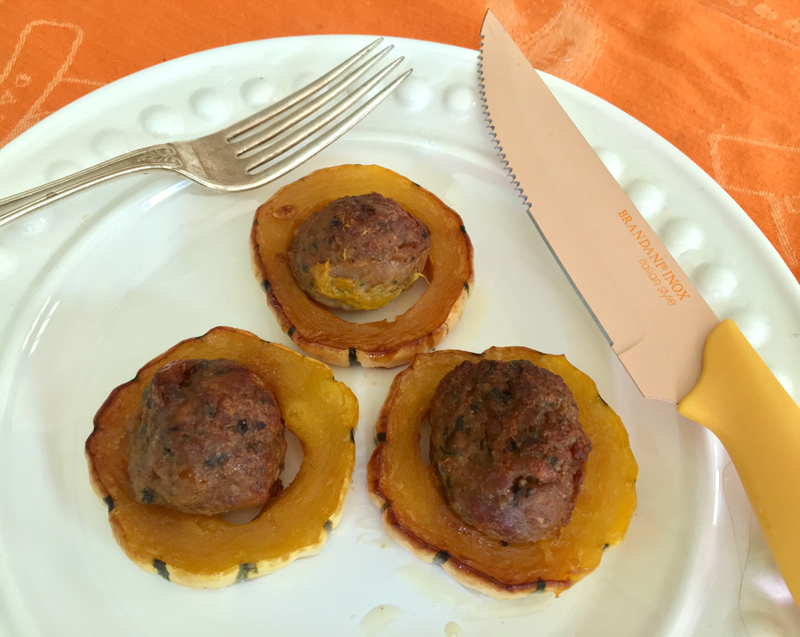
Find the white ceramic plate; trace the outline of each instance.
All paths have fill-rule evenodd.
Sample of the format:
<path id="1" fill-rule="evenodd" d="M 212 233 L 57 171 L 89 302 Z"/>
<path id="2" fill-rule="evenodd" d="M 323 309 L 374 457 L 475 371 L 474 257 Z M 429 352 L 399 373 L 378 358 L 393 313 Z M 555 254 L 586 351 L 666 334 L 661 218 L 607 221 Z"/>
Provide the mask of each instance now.
<path id="1" fill-rule="evenodd" d="M 416 71 L 400 90 L 352 132 L 288 178 L 255 192 L 231 196 L 212 193 L 169 175 L 138 176 L 96 188 L 0 230 L 0 611 L 0 633 L 12 635 L 274 634 L 287 635 L 577 635 L 773 635 L 795 633 L 800 622 L 771 561 L 725 453 L 704 429 L 677 416 L 673 406 L 643 400 L 541 241 L 495 157 L 477 101 L 476 52 L 428 43 L 401 40 L 394 42 Z M 336 376 L 356 392 L 361 407 L 356 468 L 342 523 L 321 553 L 247 584 L 209 592 L 182 588 L 137 569 L 112 540 L 105 507 L 90 489 L 82 450 L 96 410 L 114 387 L 132 378 L 141 365 L 179 341 L 227 324 L 288 345 L 250 272 L 247 239 L 254 209 L 280 186 L 316 168 L 343 163 L 377 163 L 398 171 L 431 190 L 462 215 L 475 247 L 476 284 L 462 321 L 442 346 L 478 351 L 493 345 L 522 345 L 566 356 L 596 380 L 601 393 L 625 421 L 640 468 L 639 507 L 623 544 L 607 553 L 597 571 L 556 600 L 546 594 L 502 603 L 463 589 L 435 566 L 422 563 L 386 537 L 365 489 L 365 464 L 373 448 L 373 424 L 396 370 L 336 369 Z M 547 78 L 556 95 L 721 317 L 734 316 L 794 396 L 800 389 L 798 285 L 762 235 L 715 183 L 669 144 L 619 110 L 563 82 Z M 202 53 L 155 67 L 101 89 L 48 118 L 0 151 L 0 197 L 123 152 L 164 139 L 191 138 L 218 128 L 293 90 L 367 42 L 368 38 L 336 36 L 263 41 Z"/>

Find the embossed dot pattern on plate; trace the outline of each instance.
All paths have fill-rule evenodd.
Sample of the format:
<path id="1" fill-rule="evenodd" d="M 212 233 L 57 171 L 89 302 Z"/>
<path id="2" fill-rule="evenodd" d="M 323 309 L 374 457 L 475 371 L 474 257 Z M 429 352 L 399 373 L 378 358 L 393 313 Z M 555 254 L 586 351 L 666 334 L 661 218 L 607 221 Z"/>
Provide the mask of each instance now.
<path id="1" fill-rule="evenodd" d="M 190 101 L 191 107 L 195 114 L 207 121 L 217 123 L 221 122 L 228 118 L 231 112 L 231 108 L 230 99 L 225 95 L 219 91 L 214 89 L 205 88 L 197 91 L 191 96 Z"/>
<path id="2" fill-rule="evenodd" d="M 183 129 L 182 117 L 174 109 L 161 105 L 156 105 L 146 108 L 141 115 L 141 121 L 145 130 L 156 138 L 163 139 L 175 138 Z"/>
<path id="3" fill-rule="evenodd" d="M 431 90 L 428 84 L 423 80 L 412 75 L 399 86 L 393 93 L 394 99 L 401 105 L 411 110 L 420 110 L 426 106 L 431 100 Z"/>
<path id="4" fill-rule="evenodd" d="M 653 184 L 645 181 L 635 181 L 625 188 L 626 192 L 633 203 L 642 215 L 648 220 L 663 208 L 665 200 L 663 192 Z"/>
<path id="5" fill-rule="evenodd" d="M 768 322 L 751 312 L 747 311 L 738 311 L 731 313 L 730 318 L 734 321 L 753 347 L 757 349 L 766 342 L 770 331 Z"/>
<path id="6" fill-rule="evenodd" d="M 269 82 L 262 78 L 253 78 L 245 82 L 241 88 L 241 95 L 245 102 L 252 108 L 257 109 L 262 107 L 273 101 L 274 95 L 274 88 Z"/>
<path id="7" fill-rule="evenodd" d="M 444 92 L 444 99 L 445 107 L 449 113 L 458 117 L 462 117 L 467 116 L 473 110 L 476 105 L 476 101 L 474 95 L 474 91 L 470 88 L 466 86 L 451 86 Z"/>
<path id="8" fill-rule="evenodd" d="M 611 151 L 604 149 L 596 149 L 597 155 L 614 178 L 619 181 L 625 171 L 623 165 L 618 155 Z"/>
<path id="9" fill-rule="evenodd" d="M 707 301 L 714 301 L 723 299 L 731 295 L 739 282 L 736 276 L 728 269 L 720 265 L 713 263 L 705 263 L 697 268 L 694 273 L 694 281 L 696 286 L 700 292 Z"/>
<path id="10" fill-rule="evenodd" d="M 100 160 L 104 161 L 123 154 L 133 149 L 128 144 L 123 133 L 115 130 L 104 130 L 93 136 L 91 143 L 92 148 Z"/>
<path id="11" fill-rule="evenodd" d="M 684 219 L 676 218 L 668 221 L 662 228 L 659 234 L 665 246 L 674 257 L 678 257 L 685 252 L 698 249 L 704 245 L 704 235 L 701 229 L 694 222 Z"/>

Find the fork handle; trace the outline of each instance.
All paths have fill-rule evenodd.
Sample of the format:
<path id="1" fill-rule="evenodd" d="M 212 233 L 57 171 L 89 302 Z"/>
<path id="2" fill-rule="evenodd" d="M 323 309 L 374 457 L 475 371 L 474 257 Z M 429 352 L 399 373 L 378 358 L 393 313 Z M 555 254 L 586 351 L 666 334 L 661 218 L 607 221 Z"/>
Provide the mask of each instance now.
<path id="1" fill-rule="evenodd" d="M 92 186 L 117 177 L 143 171 L 157 169 L 171 170 L 186 175 L 184 163 L 173 144 L 167 143 L 147 147 L 124 154 L 65 177 L 7 198 L 0 199 L 0 227 L 24 215 Z"/>

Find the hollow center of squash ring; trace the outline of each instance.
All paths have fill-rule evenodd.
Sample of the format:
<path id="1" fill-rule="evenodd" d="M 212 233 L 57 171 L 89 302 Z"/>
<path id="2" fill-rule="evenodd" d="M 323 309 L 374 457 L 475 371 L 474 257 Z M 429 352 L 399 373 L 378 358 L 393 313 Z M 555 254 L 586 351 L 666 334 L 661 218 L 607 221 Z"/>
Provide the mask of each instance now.
<path id="1" fill-rule="evenodd" d="M 339 318 L 352 323 L 363 324 L 374 322 L 385 321 L 391 323 L 414 306 L 417 302 L 428 290 L 429 284 L 424 276 L 420 276 L 409 289 L 403 292 L 381 308 L 365 310 L 344 310 L 325 308 Z"/>
<path id="2" fill-rule="evenodd" d="M 284 459 L 284 466 L 279 475 L 284 490 L 288 488 L 300 470 L 304 456 L 302 444 L 295 434 L 285 427 L 284 431 L 287 447 Z M 246 524 L 252 521 L 263 511 L 269 507 L 274 498 L 270 498 L 264 505 L 227 513 L 220 515 L 226 522 L 238 525 Z"/>

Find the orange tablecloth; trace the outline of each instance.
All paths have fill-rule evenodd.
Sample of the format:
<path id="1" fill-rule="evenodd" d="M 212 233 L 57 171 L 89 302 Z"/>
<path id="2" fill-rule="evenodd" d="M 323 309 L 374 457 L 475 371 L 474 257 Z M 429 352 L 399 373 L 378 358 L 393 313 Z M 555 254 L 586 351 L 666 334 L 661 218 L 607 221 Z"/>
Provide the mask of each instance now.
<path id="1" fill-rule="evenodd" d="M 681 149 L 729 192 L 770 239 L 794 273 L 800 279 L 800 4 L 797 0 L 485 0 L 307 0 L 301 3 L 254 0 L 139 0 L 130 3 L 95 0 L 0 0 L 0 147 L 51 112 L 99 86 L 168 59 L 237 42 L 281 36 L 336 33 L 376 34 L 430 40 L 477 49 L 480 26 L 487 6 L 498 16 L 536 67 L 581 86 L 633 115 Z"/>

